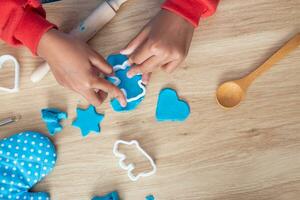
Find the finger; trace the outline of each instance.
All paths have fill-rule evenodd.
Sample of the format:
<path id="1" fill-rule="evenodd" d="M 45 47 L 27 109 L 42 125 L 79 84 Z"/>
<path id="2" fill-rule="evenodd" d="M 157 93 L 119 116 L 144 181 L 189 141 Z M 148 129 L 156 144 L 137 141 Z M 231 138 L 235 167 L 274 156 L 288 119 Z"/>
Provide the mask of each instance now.
<path id="1" fill-rule="evenodd" d="M 142 77 L 142 83 L 146 85 L 149 83 L 152 73 L 145 73 L 147 74 L 143 74 Z"/>
<path id="2" fill-rule="evenodd" d="M 140 46 L 129 56 L 128 61 L 129 59 L 129 64 L 140 64 L 144 62 L 154 54 L 150 51 L 150 48 L 148 42 L 145 42 Z"/>
<path id="3" fill-rule="evenodd" d="M 128 44 L 124 49 L 119 52 L 124 55 L 129 55 L 133 53 L 140 45 L 144 43 L 145 39 L 146 40 L 149 33 L 150 29 L 146 27 L 147 28 L 145 28 L 130 42 Z"/>
<path id="4" fill-rule="evenodd" d="M 91 89 L 84 91 L 80 91 L 80 94 L 90 103 L 96 107 L 101 105 L 104 99 L 103 99 L 92 89 Z"/>
<path id="5" fill-rule="evenodd" d="M 107 93 L 113 98 L 117 98 L 122 106 L 124 107 L 128 104 L 127 103 L 125 96 L 121 90 L 117 87 L 111 83 L 103 79 L 98 78 L 92 85 L 93 88 L 95 89 L 99 89 Z"/>
<path id="6" fill-rule="evenodd" d="M 91 58 L 90 56 L 90 61 L 92 65 L 96 67 L 98 69 L 105 74 L 110 75 L 113 73 L 113 69 L 106 61 L 101 55 L 94 51 L 93 52 Z"/>
<path id="7" fill-rule="evenodd" d="M 146 61 L 139 65 L 134 66 L 128 71 L 127 76 L 130 78 L 137 74 L 141 73 L 144 74 L 152 72 L 157 68 L 163 65 L 162 62 L 164 61 L 158 56 L 152 56 L 152 57 L 146 60 Z"/>
<path id="8" fill-rule="evenodd" d="M 166 73 L 171 73 L 180 65 L 182 61 L 174 61 L 170 62 L 166 64 L 162 67 L 164 71 L 168 72 Z"/>
<path id="9" fill-rule="evenodd" d="M 108 76 L 114 76 L 115 74 L 114 70 L 111 74 L 106 74 L 101 71 L 101 70 L 96 67 L 92 67 L 92 74 L 98 76 L 96 77 L 104 78 Z"/>

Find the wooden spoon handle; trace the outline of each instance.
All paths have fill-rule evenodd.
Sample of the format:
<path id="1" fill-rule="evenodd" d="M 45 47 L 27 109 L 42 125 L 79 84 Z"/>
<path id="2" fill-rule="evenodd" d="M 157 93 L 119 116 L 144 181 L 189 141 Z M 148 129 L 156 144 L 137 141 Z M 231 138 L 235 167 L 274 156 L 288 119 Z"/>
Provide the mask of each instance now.
<path id="1" fill-rule="evenodd" d="M 253 81 L 260 75 L 264 72 L 271 68 L 273 65 L 282 59 L 288 54 L 295 49 L 300 45 L 300 33 L 297 34 L 291 39 L 282 47 L 266 61 L 259 67 L 244 78 L 241 81 L 245 89 L 246 88 L 251 84 L 252 80 Z"/>

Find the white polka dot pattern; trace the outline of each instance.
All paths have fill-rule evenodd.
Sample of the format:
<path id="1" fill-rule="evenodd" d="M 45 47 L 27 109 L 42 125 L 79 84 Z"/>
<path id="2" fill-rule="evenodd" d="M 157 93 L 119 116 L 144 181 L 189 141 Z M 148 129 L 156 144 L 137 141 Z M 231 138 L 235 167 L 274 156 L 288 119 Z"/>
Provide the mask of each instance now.
<path id="1" fill-rule="evenodd" d="M 7 200 L 23 199 L 32 200 L 49 200 L 49 193 L 39 192 L 34 193 L 28 192 L 29 189 L 47 175 L 51 172 L 56 162 L 56 158 L 55 147 L 49 139 L 41 134 L 33 132 L 23 132 L 4 139 L 0 141 L 0 200 Z"/>

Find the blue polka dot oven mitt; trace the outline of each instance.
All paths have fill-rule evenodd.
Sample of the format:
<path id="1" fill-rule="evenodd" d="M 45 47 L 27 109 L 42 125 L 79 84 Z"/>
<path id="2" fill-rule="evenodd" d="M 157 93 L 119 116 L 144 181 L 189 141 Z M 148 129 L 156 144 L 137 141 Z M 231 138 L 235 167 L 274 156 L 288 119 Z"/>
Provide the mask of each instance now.
<path id="1" fill-rule="evenodd" d="M 48 193 L 42 192 L 38 192 L 34 193 L 29 191 L 32 187 L 51 172 L 56 162 L 56 155 L 55 148 L 51 141 L 47 137 L 35 132 L 23 132 L 4 139 L 0 141 L 0 200 L 21 200 L 25 199 L 30 200 L 46 200 L 50 199 Z"/>

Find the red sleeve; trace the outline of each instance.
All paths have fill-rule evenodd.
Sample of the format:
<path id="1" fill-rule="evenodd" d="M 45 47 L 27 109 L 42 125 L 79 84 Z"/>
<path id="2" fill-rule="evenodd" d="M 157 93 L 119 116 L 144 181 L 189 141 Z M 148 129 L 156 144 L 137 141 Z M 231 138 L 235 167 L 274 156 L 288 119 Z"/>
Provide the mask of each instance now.
<path id="1" fill-rule="evenodd" d="M 36 53 L 38 44 L 40 39 L 42 35 L 50 29 L 56 26 L 45 19 L 46 14 L 38 0 L 0 0 L 0 38 L 6 42 L 11 45 L 24 45 L 28 47 L 35 55 Z"/>
<path id="2" fill-rule="evenodd" d="M 191 23 L 196 27 L 197 27 L 199 23 L 200 17 L 207 17 L 213 14 L 216 10 L 219 0 L 166 0 L 164 4 L 162 4 L 162 8 L 173 12 L 183 17 Z"/>

